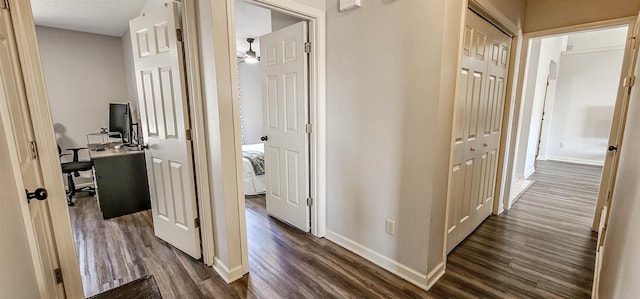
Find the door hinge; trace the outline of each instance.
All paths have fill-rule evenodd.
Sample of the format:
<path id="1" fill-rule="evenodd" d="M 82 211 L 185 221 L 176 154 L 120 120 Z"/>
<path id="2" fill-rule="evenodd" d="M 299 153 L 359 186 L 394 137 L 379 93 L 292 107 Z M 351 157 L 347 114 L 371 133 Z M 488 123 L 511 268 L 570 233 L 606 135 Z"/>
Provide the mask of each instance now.
<path id="1" fill-rule="evenodd" d="M 35 160 L 39 159 L 38 158 L 38 152 L 37 145 L 35 141 L 31 141 L 30 143 L 29 141 L 29 145 L 31 152 L 31 158 Z"/>
<path id="2" fill-rule="evenodd" d="M 180 28 L 176 28 L 176 37 L 178 41 L 182 42 L 183 40 L 183 36 L 182 29 Z"/>
<path id="3" fill-rule="evenodd" d="M 200 220 L 199 218 L 195 218 L 194 221 L 195 227 L 198 228 L 200 227 Z"/>
<path id="4" fill-rule="evenodd" d="M 311 54 L 311 43 L 309 42 L 305 42 L 304 45 L 304 49 L 305 53 L 309 54 L 310 52 Z"/>
<path id="5" fill-rule="evenodd" d="M 311 134 L 312 132 L 312 124 L 308 123 L 305 126 L 305 130 L 307 134 Z"/>
<path id="6" fill-rule="evenodd" d="M 56 279 L 56 283 L 59 284 L 63 283 L 63 277 L 62 272 L 60 268 L 58 268 L 54 270 L 55 277 Z"/>
<path id="7" fill-rule="evenodd" d="M 635 75 L 632 76 L 624 78 L 624 82 L 623 87 L 633 87 L 635 83 Z"/>
<path id="8" fill-rule="evenodd" d="M 191 129 L 186 129 L 185 134 L 185 136 L 187 141 L 191 141 L 192 139 Z"/>
<path id="9" fill-rule="evenodd" d="M 634 36 L 630 38 L 631 45 L 632 49 L 636 49 L 636 40 L 637 40 L 636 36 Z"/>
<path id="10" fill-rule="evenodd" d="M 308 197 L 307 200 L 307 206 L 312 206 L 313 204 L 313 199 L 312 197 Z"/>

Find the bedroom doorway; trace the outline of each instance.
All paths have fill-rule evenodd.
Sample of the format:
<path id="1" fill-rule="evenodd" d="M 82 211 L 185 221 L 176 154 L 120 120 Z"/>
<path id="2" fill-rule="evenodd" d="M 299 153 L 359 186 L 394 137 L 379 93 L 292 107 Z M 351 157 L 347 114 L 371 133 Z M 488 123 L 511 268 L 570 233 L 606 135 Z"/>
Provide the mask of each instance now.
<path id="1" fill-rule="evenodd" d="M 261 209 L 266 214 L 305 232 L 310 232 L 310 171 L 309 136 L 311 129 L 309 117 L 308 30 L 307 22 L 297 17 L 276 11 L 235 0 L 236 46 L 238 74 L 238 101 L 240 116 L 240 138 L 242 145 L 242 168 L 245 200 L 247 207 Z"/>

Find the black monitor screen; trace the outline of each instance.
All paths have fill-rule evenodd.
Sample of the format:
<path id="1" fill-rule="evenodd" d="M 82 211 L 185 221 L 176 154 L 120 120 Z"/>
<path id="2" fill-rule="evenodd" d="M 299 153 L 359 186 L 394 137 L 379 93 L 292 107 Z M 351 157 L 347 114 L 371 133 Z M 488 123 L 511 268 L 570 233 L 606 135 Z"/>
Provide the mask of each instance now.
<path id="1" fill-rule="evenodd" d="M 129 140 L 131 129 L 131 118 L 129 104 L 110 103 L 109 118 L 109 132 L 119 132 L 122 134 L 123 140 Z"/>

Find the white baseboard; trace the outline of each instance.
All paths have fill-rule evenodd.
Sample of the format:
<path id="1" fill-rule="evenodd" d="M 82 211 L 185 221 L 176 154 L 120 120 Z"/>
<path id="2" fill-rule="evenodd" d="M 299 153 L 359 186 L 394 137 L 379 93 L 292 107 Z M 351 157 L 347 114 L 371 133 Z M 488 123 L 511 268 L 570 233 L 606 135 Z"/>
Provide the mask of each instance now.
<path id="1" fill-rule="evenodd" d="M 568 157 L 550 156 L 546 156 L 547 160 L 550 160 L 564 162 L 579 164 L 590 165 L 599 166 L 603 166 L 604 162 L 599 160 L 594 160 L 575 158 Z"/>
<path id="2" fill-rule="evenodd" d="M 226 283 L 231 283 L 241 278 L 244 274 L 242 270 L 242 266 L 241 265 L 237 266 L 230 270 L 226 265 L 225 266 L 216 256 L 214 265 L 212 266 L 217 273 L 221 276 Z"/>
<path id="3" fill-rule="evenodd" d="M 530 168 L 532 169 L 525 170 L 524 178 L 522 179 L 528 179 L 529 177 L 535 173 L 535 168 Z"/>
<path id="4" fill-rule="evenodd" d="M 435 267 L 428 275 L 427 282 L 427 290 L 432 289 L 430 288 L 434 286 L 445 273 L 445 267 L 446 261 L 443 261 Z"/>
<path id="5" fill-rule="evenodd" d="M 414 270 L 375 251 L 332 231 L 327 229 L 325 238 L 366 259 L 375 264 L 396 275 L 423 289 L 428 290 L 428 286 L 427 275 Z"/>

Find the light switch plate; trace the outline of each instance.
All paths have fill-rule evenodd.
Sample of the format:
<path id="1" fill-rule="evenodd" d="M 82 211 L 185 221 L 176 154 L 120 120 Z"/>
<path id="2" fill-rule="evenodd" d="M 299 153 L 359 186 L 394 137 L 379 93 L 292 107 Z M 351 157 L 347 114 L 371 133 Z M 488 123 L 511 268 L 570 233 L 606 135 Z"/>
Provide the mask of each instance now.
<path id="1" fill-rule="evenodd" d="M 339 11 L 341 12 L 357 8 L 361 7 L 361 0 L 340 0 L 339 5 Z"/>

